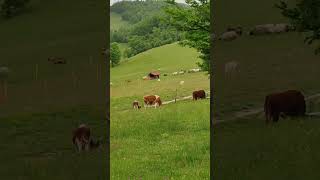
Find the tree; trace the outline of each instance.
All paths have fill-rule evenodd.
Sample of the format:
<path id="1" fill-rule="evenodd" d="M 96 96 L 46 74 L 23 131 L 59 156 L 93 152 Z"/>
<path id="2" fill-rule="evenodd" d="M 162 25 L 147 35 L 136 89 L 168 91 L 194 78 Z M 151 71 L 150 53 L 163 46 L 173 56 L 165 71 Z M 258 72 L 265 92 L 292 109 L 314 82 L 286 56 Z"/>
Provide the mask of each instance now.
<path id="1" fill-rule="evenodd" d="M 274 5 L 281 10 L 282 15 L 289 19 L 290 22 L 297 31 L 300 32 L 306 33 L 305 41 L 304 42 L 310 45 L 317 41 L 319 42 L 320 36 L 320 0 L 300 0 L 296 5 L 295 7 L 291 8 L 289 8 L 287 3 L 283 1 L 282 1 L 278 4 Z M 320 46 L 319 46 L 314 50 L 317 55 L 320 51 Z"/>
<path id="2" fill-rule="evenodd" d="M 121 57 L 121 52 L 118 44 L 117 43 L 113 43 L 111 44 L 110 53 L 110 59 L 112 67 L 114 67 L 118 65 L 120 61 Z"/>
<path id="3" fill-rule="evenodd" d="M 185 8 L 181 6 L 177 5 L 174 1 L 171 0 L 167 3 L 176 4 L 175 6 L 166 8 L 166 12 L 168 15 L 167 19 L 167 23 L 174 27 L 179 31 L 184 32 L 184 36 L 185 40 L 179 42 L 180 45 L 184 46 L 188 46 L 194 48 L 202 54 L 199 57 L 203 60 L 202 63 L 197 63 L 202 70 L 210 72 L 210 12 L 210 0 L 186 0 L 186 2 L 191 8 Z"/>
<path id="4" fill-rule="evenodd" d="M 19 14 L 26 6 L 26 4 L 30 1 L 28 0 L 3 0 L 1 4 L 1 15 L 6 18 L 9 18 Z"/>

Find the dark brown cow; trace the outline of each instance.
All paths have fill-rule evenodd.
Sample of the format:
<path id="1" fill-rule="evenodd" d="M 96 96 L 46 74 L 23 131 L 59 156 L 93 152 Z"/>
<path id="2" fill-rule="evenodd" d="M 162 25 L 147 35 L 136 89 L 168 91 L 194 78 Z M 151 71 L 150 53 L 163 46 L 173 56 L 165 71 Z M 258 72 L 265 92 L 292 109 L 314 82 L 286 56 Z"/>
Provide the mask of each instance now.
<path id="1" fill-rule="evenodd" d="M 266 123 L 268 123 L 272 118 L 273 122 L 276 122 L 279 120 L 279 116 L 284 117 L 287 115 L 290 116 L 301 116 L 305 115 L 306 109 L 306 105 L 305 100 L 303 95 L 300 91 L 294 90 L 288 90 L 283 92 L 270 94 L 266 96 L 265 101 L 264 108 L 266 119 Z"/>
<path id="2" fill-rule="evenodd" d="M 147 107 L 154 106 L 156 108 L 158 106 L 160 107 L 162 104 L 162 100 L 161 102 L 160 96 L 156 95 L 148 95 L 143 97 L 144 101 L 144 107 L 147 108 Z"/>
<path id="3" fill-rule="evenodd" d="M 136 109 L 140 109 L 141 107 L 139 104 L 139 103 L 136 99 L 133 103 L 133 108 Z"/>
<path id="4" fill-rule="evenodd" d="M 66 60 L 64 58 L 58 57 L 50 57 L 49 56 L 48 61 L 55 63 L 53 64 L 66 64 Z"/>
<path id="5" fill-rule="evenodd" d="M 91 137 L 90 138 L 91 133 L 90 129 L 87 125 L 83 124 L 81 124 L 78 128 L 73 131 L 73 136 L 72 141 L 75 146 L 76 146 L 77 150 L 77 151 L 82 152 L 80 151 L 84 150 L 88 151 L 90 147 Z"/>
<path id="6" fill-rule="evenodd" d="M 194 91 L 193 94 L 193 100 L 201 99 L 205 99 L 206 98 L 206 94 L 204 90 L 197 90 L 199 91 Z"/>

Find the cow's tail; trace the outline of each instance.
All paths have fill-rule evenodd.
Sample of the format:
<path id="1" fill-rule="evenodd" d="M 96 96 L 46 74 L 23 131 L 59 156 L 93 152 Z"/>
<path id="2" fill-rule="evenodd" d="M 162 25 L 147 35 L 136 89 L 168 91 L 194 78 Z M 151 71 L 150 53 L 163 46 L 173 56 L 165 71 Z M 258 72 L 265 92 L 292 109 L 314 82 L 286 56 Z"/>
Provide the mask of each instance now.
<path id="1" fill-rule="evenodd" d="M 162 100 L 161 102 L 160 96 L 158 100 L 158 105 L 161 106 L 162 104 Z"/>
<path id="2" fill-rule="evenodd" d="M 269 120 L 269 110 L 270 112 L 269 107 L 268 100 L 268 96 L 265 97 L 264 109 L 266 121 L 267 124 Z"/>

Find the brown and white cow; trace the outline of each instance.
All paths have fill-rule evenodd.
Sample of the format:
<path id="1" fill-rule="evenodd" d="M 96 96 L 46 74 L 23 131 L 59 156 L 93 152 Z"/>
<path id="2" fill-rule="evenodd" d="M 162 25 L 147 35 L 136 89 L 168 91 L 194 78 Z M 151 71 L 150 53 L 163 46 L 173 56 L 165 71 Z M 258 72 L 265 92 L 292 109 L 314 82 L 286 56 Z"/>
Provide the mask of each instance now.
<path id="1" fill-rule="evenodd" d="M 194 91 L 193 94 L 193 100 L 201 99 L 205 99 L 206 98 L 206 94 L 204 90 L 197 90 L 199 91 Z"/>
<path id="2" fill-rule="evenodd" d="M 74 145 L 75 145 L 78 152 L 84 151 L 82 150 L 88 151 L 90 147 L 91 137 L 90 138 L 91 132 L 91 131 L 89 127 L 85 124 L 80 124 L 78 128 L 73 131 L 73 136 L 72 141 Z"/>
<path id="3" fill-rule="evenodd" d="M 160 107 L 162 104 L 162 100 L 161 102 L 160 96 L 156 95 L 148 95 L 143 97 L 144 101 L 144 105 L 145 109 L 148 107 L 154 106 L 156 108 L 158 106 Z"/>
<path id="4" fill-rule="evenodd" d="M 140 109 L 141 107 L 139 104 L 139 103 L 136 99 L 133 103 L 133 108 L 136 109 Z"/>
<path id="5" fill-rule="evenodd" d="M 279 116 L 284 117 L 285 115 L 292 116 L 301 116 L 305 115 L 306 111 L 306 105 L 305 100 L 303 95 L 300 91 L 294 90 L 288 90 L 283 92 L 277 93 L 273 93 L 266 96 L 265 99 L 264 109 L 266 118 L 266 123 L 268 123 L 272 118 L 273 122 L 276 122 L 279 120 Z"/>

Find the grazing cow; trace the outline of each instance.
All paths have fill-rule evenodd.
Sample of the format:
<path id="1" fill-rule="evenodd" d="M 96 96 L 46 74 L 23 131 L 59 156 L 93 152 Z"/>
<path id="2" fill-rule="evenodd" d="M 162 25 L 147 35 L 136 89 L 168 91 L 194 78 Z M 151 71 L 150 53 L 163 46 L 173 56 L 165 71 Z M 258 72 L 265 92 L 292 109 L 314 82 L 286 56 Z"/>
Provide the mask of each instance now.
<path id="1" fill-rule="evenodd" d="M 161 102 L 160 96 L 156 95 L 148 95 L 143 97 L 144 101 L 144 106 L 146 110 L 147 107 L 154 106 L 156 108 L 158 106 L 160 107 L 162 104 L 162 100 Z"/>
<path id="2" fill-rule="evenodd" d="M 90 147 L 91 138 L 90 136 L 91 134 L 90 129 L 87 125 L 83 124 L 81 124 L 78 128 L 73 131 L 73 136 L 72 141 L 73 143 L 76 147 L 78 152 L 84 151 L 82 150 L 88 151 Z"/>
<path id="3" fill-rule="evenodd" d="M 58 57 L 49 57 L 48 60 L 49 62 L 53 62 L 53 64 L 66 64 L 66 60 L 64 58 Z"/>
<path id="4" fill-rule="evenodd" d="M 136 109 L 140 109 L 141 107 L 139 104 L 139 103 L 136 99 L 133 103 L 133 108 Z"/>
<path id="5" fill-rule="evenodd" d="M 197 90 L 199 91 L 194 91 L 193 94 L 193 100 L 201 99 L 205 99 L 206 98 L 206 94 L 204 90 Z"/>
<path id="6" fill-rule="evenodd" d="M 225 74 L 227 78 L 229 73 L 230 76 L 231 75 L 236 72 L 240 72 L 239 65 L 239 63 L 235 61 L 231 61 L 225 64 Z"/>
<path id="7" fill-rule="evenodd" d="M 305 115 L 306 109 L 306 105 L 305 100 L 303 95 L 300 91 L 294 90 L 288 90 L 283 92 L 270 94 L 265 97 L 265 101 L 264 108 L 266 119 L 266 123 L 268 123 L 272 118 L 273 122 L 276 122 L 279 120 L 279 116 L 284 117 L 285 115 L 292 116 L 301 116 Z"/>

